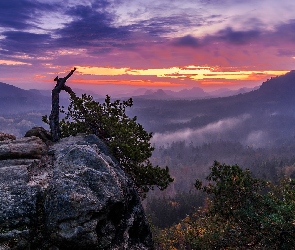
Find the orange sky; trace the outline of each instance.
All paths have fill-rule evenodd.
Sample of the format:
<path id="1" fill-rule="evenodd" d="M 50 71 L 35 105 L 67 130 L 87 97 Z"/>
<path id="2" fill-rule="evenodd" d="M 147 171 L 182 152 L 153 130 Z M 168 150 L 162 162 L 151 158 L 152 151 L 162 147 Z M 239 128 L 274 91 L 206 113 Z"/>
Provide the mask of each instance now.
<path id="1" fill-rule="evenodd" d="M 114 91 L 129 91 L 136 88 L 159 88 L 179 90 L 185 88 L 200 87 L 207 91 L 223 87 L 238 89 L 242 87 L 254 87 L 271 77 L 284 74 L 289 71 L 295 69 L 295 23 L 294 18 L 295 2 L 287 0 L 275 1 L 271 0 L 247 1 L 226 0 L 222 1 L 196 0 L 171 1 L 167 0 L 147 2 L 142 0 L 125 2 L 104 0 L 97 1 L 87 0 L 83 1 L 69 0 L 62 4 L 54 0 L 43 1 L 19 0 L 17 4 L 8 1 L 0 2 L 0 75 L 0 81 L 23 88 L 51 89 L 55 84 L 53 80 L 56 76 L 63 77 L 74 67 L 78 69 L 68 82 L 77 88 L 90 89 L 104 94 Z"/>

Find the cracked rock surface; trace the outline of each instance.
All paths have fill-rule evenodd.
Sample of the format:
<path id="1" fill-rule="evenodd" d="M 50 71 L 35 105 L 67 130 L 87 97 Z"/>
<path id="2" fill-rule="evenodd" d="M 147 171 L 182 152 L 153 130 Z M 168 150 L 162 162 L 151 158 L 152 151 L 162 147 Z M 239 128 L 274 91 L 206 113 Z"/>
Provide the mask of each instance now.
<path id="1" fill-rule="evenodd" d="M 15 140 L 0 141 L 0 249 L 126 249 L 153 249 L 151 234 L 140 200 L 131 181 L 122 170 L 109 152 L 107 147 L 94 135 L 81 135 L 74 137 L 64 138 L 57 143 L 47 146 L 41 139 L 34 136 Z"/>

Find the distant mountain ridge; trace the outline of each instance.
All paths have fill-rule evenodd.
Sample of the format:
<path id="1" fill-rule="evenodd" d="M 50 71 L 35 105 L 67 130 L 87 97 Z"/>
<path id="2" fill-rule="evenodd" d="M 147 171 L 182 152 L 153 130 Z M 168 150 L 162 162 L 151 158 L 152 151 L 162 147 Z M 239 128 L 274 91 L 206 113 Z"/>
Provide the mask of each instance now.
<path id="1" fill-rule="evenodd" d="M 130 93 L 126 94 L 118 94 L 114 97 L 138 97 L 146 99 L 182 99 L 197 99 L 217 97 L 223 97 L 235 95 L 242 93 L 246 93 L 258 88 L 241 88 L 237 90 L 232 90 L 227 88 L 223 88 L 210 92 L 205 92 L 202 88 L 198 87 L 194 87 L 189 89 L 184 89 L 177 91 L 158 89 L 154 90 L 143 88 L 137 89 Z M 29 99 L 34 98 L 40 99 L 42 97 L 51 97 L 51 90 L 41 90 L 35 89 L 25 90 L 6 83 L 0 82 L 0 98 L 9 98 L 7 97 L 16 98 L 25 98 Z M 96 94 L 95 92 L 86 90 L 78 89 L 73 89 L 76 94 L 81 95 L 86 92 L 86 93 L 91 95 L 95 98 L 104 98 L 104 96 Z M 61 91 L 60 98 L 68 98 L 68 94 Z"/>
<path id="2" fill-rule="evenodd" d="M 170 95 L 176 98 L 194 98 L 196 97 L 201 98 L 210 96 L 201 88 L 199 87 L 194 87 L 190 89 L 184 89 L 177 92 L 173 91 L 165 91 Z"/>
<path id="3" fill-rule="evenodd" d="M 51 90 L 41 90 L 35 89 L 25 90 L 15 86 L 1 82 L 0 83 L 0 114 L 14 114 L 20 112 L 24 112 L 30 110 L 51 110 Z M 91 95 L 95 98 L 103 98 L 102 96 L 95 93 L 91 91 L 87 91 L 80 89 L 72 89 L 76 94 L 80 96 L 86 92 Z M 68 102 L 69 95 L 64 90 L 60 94 L 60 105 L 67 105 L 69 101 Z"/>
<path id="4" fill-rule="evenodd" d="M 79 96 L 80 96 L 85 93 L 89 95 L 91 95 L 95 98 L 104 98 L 104 96 L 96 94 L 96 93 L 92 91 L 79 89 L 77 88 L 73 88 L 72 90 Z M 30 89 L 29 91 L 36 93 L 36 94 L 45 96 L 50 97 L 51 95 L 51 90 L 46 90 Z M 67 92 L 63 91 L 61 92 L 60 93 L 60 98 L 68 98 L 69 96 L 69 94 Z"/>
<path id="5" fill-rule="evenodd" d="M 160 89 L 155 90 L 147 89 L 140 89 L 140 91 L 137 90 L 132 93 L 130 93 L 131 96 L 139 98 L 150 99 L 157 99 L 161 100 L 161 99 L 165 100 L 174 99 L 202 99 L 206 98 L 225 97 L 232 96 L 249 92 L 257 89 L 260 87 L 248 88 L 244 87 L 237 90 L 232 90 L 227 88 L 223 88 L 210 92 L 205 92 L 202 88 L 198 87 L 194 87 L 190 89 L 183 89 L 179 91 L 166 90 Z"/>
<path id="6" fill-rule="evenodd" d="M 236 90 L 232 90 L 227 88 L 221 88 L 214 91 L 209 92 L 205 92 L 202 88 L 196 87 L 189 89 L 185 89 L 178 91 L 167 90 L 159 89 L 155 90 L 139 89 L 141 90 L 130 94 L 134 97 L 146 99 L 157 99 L 161 100 L 174 99 L 205 99 L 221 97 L 229 97 L 238 95 L 243 94 L 256 92 L 254 95 L 259 95 L 264 98 L 268 96 L 275 99 L 279 98 L 295 96 L 295 70 L 293 70 L 282 76 L 273 77 L 262 83 L 262 85 L 251 88 L 245 87 Z"/>
<path id="7" fill-rule="evenodd" d="M 223 88 L 213 91 L 209 93 L 211 97 L 226 97 L 241 94 L 247 93 L 260 88 L 260 86 L 255 86 L 257 87 L 250 88 L 244 87 L 237 90 L 232 90 L 227 88 Z"/>
<path id="8" fill-rule="evenodd" d="M 179 91 L 165 90 L 161 89 L 153 90 L 143 88 L 135 90 L 133 93 L 126 94 L 119 97 L 132 97 L 137 99 L 166 100 L 193 100 L 204 99 L 208 100 L 212 98 L 232 98 L 230 99 L 224 99 L 223 103 L 226 102 L 230 103 L 230 100 L 236 100 L 236 103 L 240 103 L 249 102 L 250 104 L 254 102 L 260 102 L 289 101 L 295 99 L 295 72 L 294 70 L 284 75 L 272 78 L 264 82 L 260 87 L 250 88 L 241 88 L 237 90 L 232 90 L 225 88 L 210 92 L 205 92 L 202 88 L 196 87 L 189 89 L 184 89 Z M 34 89 L 30 90 L 26 90 L 1 82 L 0 83 L 0 113 L 16 113 L 20 111 L 31 110 L 50 110 L 51 104 L 51 90 L 38 90 Z M 96 98 L 103 98 L 103 97 L 92 92 L 86 91 L 79 89 L 74 89 L 79 95 L 85 92 L 92 95 Z M 66 105 L 68 96 L 67 93 L 61 93 L 61 105 Z"/>
<path id="9" fill-rule="evenodd" d="M 147 130 L 156 133 L 164 133 L 164 132 L 190 128 L 201 128 L 207 125 L 217 123 L 213 126 L 221 126 L 218 122 L 235 117 L 239 120 L 244 116 L 249 118 L 247 121 L 250 127 L 248 129 L 253 131 L 253 137 L 260 131 L 264 131 L 264 126 L 269 128 L 268 133 L 281 133 L 290 134 L 290 127 L 294 127 L 295 113 L 295 70 L 284 75 L 272 78 L 264 82 L 260 88 L 246 93 L 242 93 L 227 97 L 203 98 L 190 100 L 186 99 L 172 99 L 168 100 L 158 99 L 145 99 L 140 97 L 134 98 L 136 106 L 132 115 L 138 116 L 138 121 L 144 125 Z M 253 119 L 253 123 L 248 122 Z"/>
<path id="10" fill-rule="evenodd" d="M 286 98 L 295 96 L 295 70 L 293 70 L 282 76 L 274 77 L 270 79 L 263 83 L 259 89 L 259 93 L 262 94 L 266 95 L 270 95 L 274 98 L 281 97 L 281 98 L 285 97 Z"/>
<path id="11" fill-rule="evenodd" d="M 4 98 L 11 97 L 29 97 L 31 98 L 36 96 L 37 94 L 31 91 L 22 89 L 2 82 L 0 82 L 0 98 L 6 97 Z"/>
<path id="12" fill-rule="evenodd" d="M 30 110 L 38 110 L 49 109 L 51 104 L 51 98 L 41 95 L 34 91 L 26 90 L 1 82 L 0 83 L 0 114 L 13 114 Z"/>
<path id="13" fill-rule="evenodd" d="M 137 96 L 130 93 L 124 97 L 111 96 L 114 98 L 125 98 L 132 97 L 134 101 L 134 106 L 127 110 L 130 117 L 137 116 L 139 123 L 143 125 L 146 130 L 156 133 L 189 128 L 203 127 L 232 117 L 240 117 L 244 115 L 251 118 L 246 121 L 253 120 L 252 125 L 244 125 L 255 132 L 263 131 L 265 127 L 269 127 L 269 134 L 276 135 L 270 129 L 278 129 L 280 134 L 284 133 L 292 137 L 290 131 L 294 131 L 295 117 L 295 71 L 291 71 L 285 75 L 272 78 L 264 82 L 258 89 L 247 92 L 250 89 L 241 89 L 234 95 L 227 97 L 208 97 L 196 98 L 195 96 L 198 92 L 204 95 L 202 91 L 197 88 L 193 90 L 186 90 L 175 92 L 162 90 L 147 92 L 147 89 L 142 88 L 137 90 Z M 18 134 L 22 134 L 26 127 L 19 127 L 26 122 L 28 127 L 33 127 L 29 124 L 36 124 L 41 125 L 41 115 L 50 115 L 51 105 L 51 99 L 50 90 L 45 92 L 37 90 L 23 90 L 8 84 L 0 83 L 0 127 L 6 131 L 19 131 Z M 190 91 L 194 94 L 192 98 L 179 98 L 181 94 L 185 95 Z M 16 124 L 10 124 L 10 118 L 18 118 Z M 61 105 L 67 107 L 68 102 L 63 103 L 66 99 L 61 98 Z M 226 89 L 222 89 L 221 92 L 226 92 Z M 179 97 L 173 97 L 174 94 Z M 1 118 L 9 118 L 6 120 Z"/>

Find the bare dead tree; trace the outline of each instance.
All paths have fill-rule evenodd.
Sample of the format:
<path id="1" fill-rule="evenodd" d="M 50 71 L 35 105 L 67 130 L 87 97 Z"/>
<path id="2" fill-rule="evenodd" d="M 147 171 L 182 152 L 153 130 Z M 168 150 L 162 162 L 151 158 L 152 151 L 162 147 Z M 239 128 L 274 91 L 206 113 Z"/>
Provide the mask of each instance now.
<path id="1" fill-rule="evenodd" d="M 63 90 L 70 94 L 75 94 L 70 87 L 65 85 L 65 84 L 68 78 L 69 79 L 76 69 L 75 67 L 66 77 L 62 78 L 58 78 L 58 76 L 53 80 L 57 82 L 57 83 L 53 90 L 52 91 L 52 108 L 51 113 L 49 117 L 49 123 L 52 137 L 53 141 L 58 141 L 60 138 L 61 133 L 59 123 L 59 112 L 60 108 L 59 103 L 59 95 L 62 90 Z"/>

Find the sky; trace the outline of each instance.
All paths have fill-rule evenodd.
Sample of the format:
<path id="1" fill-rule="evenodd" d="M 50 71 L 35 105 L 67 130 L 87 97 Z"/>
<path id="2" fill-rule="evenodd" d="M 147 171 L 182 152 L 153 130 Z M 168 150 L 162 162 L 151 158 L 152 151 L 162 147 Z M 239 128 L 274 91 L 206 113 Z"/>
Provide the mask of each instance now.
<path id="1" fill-rule="evenodd" d="M 234 89 L 258 86 L 264 81 L 274 76 L 283 74 L 295 68 L 295 1 L 286 0 L 138 0 L 7 0 L 0 0 L 0 81 L 26 89 L 51 89 L 56 85 L 53 80 L 56 76 L 63 77 L 76 66 L 77 70 L 67 83 L 70 87 L 95 90 L 103 94 L 115 92 L 130 91 L 137 88 L 169 89 L 176 90 L 200 87 L 207 91 L 225 87 Z"/>

